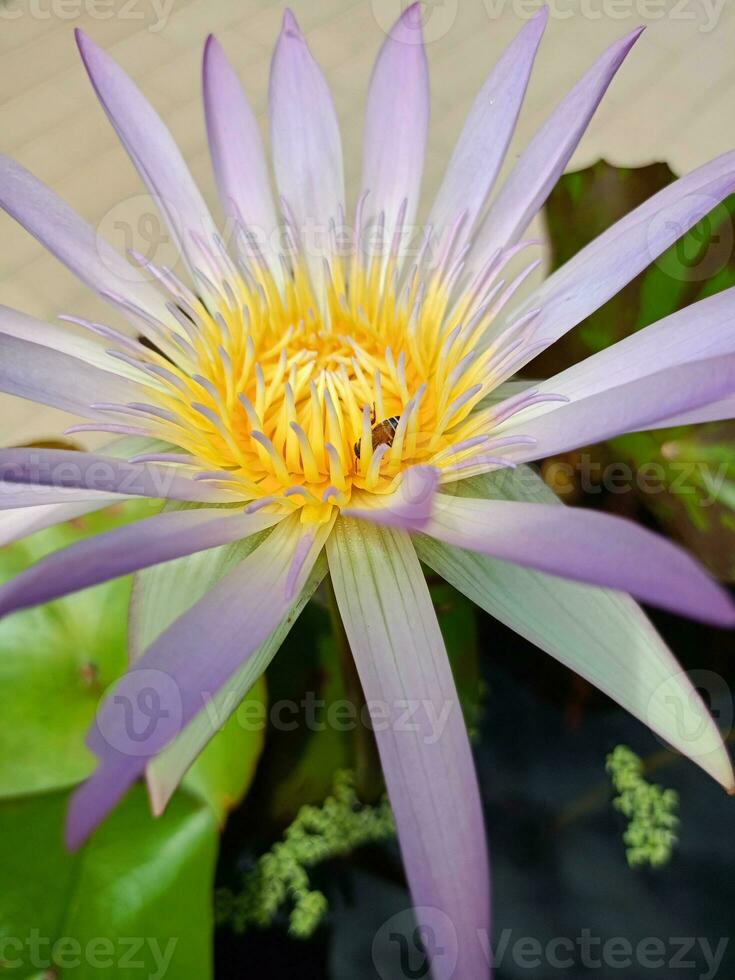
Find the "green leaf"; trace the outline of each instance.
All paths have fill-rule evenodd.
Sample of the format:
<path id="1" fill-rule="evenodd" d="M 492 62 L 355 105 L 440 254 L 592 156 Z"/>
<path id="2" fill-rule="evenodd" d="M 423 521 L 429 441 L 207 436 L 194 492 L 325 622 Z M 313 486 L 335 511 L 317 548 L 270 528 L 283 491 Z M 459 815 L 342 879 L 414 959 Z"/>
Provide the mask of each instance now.
<path id="1" fill-rule="evenodd" d="M 195 761 L 183 780 L 183 787 L 209 804 L 213 809 L 220 824 L 224 824 L 228 812 L 241 802 L 253 781 L 265 741 L 267 702 L 267 691 L 265 679 L 262 675 L 245 696 L 240 705 Z"/>
<path id="2" fill-rule="evenodd" d="M 720 479 L 718 466 L 704 466 L 707 445 L 715 440 L 728 455 L 729 467 L 735 460 L 735 423 L 715 424 L 623 436 L 609 442 L 607 449 L 593 446 L 588 452 L 593 468 L 609 462 L 610 449 L 616 461 L 631 465 L 635 474 L 652 463 L 660 477 L 658 491 L 649 490 L 650 480 L 632 480 L 637 499 L 671 535 L 682 541 L 719 577 L 735 581 L 735 514 L 732 487 Z M 529 375 L 548 377 L 591 354 L 688 305 L 735 284 L 735 194 L 718 205 L 611 300 L 549 348 L 529 366 Z M 601 160 L 591 167 L 562 177 L 547 201 L 545 214 L 551 241 L 551 268 L 558 268 L 614 222 L 675 179 L 673 172 L 663 163 L 635 169 L 615 168 Z M 668 451 L 673 440 L 685 447 L 675 459 Z"/>
<path id="3" fill-rule="evenodd" d="M 475 610 L 475 604 L 447 583 L 429 581 L 430 592 L 451 665 L 466 723 L 471 734 L 475 730 L 480 718 L 483 689 L 480 675 Z"/>
<path id="4" fill-rule="evenodd" d="M 735 581 L 735 437 L 735 423 L 728 421 L 627 435 L 610 441 L 609 445 L 619 459 L 628 462 L 636 472 L 644 473 L 648 467 L 655 466 L 657 492 L 639 492 L 639 499 L 663 527 L 697 555 L 717 577 L 727 581 Z"/>
<path id="5" fill-rule="evenodd" d="M 269 816 L 279 825 L 290 823 L 303 805 L 320 803 L 330 792 L 336 771 L 353 763 L 352 750 L 353 731 L 343 731 L 340 723 L 329 723 L 337 706 L 344 703 L 347 696 L 336 644 L 327 612 L 315 601 L 307 606 L 285 642 L 280 655 L 269 667 L 267 677 L 272 704 L 285 706 L 281 724 L 278 717 L 270 734 L 263 791 Z"/>
<path id="6" fill-rule="evenodd" d="M 124 671 L 126 664 L 126 612 L 130 589 L 129 578 L 106 583 L 37 608 L 20 611 L 0 621 L 0 716 L 3 728 L 3 751 L 0 755 L 0 798 L 68 787 L 87 777 L 95 761 L 83 743 L 101 692 Z M 135 503 L 109 509 L 41 532 L 0 551 L 0 581 L 4 582 L 43 556 L 90 535 L 133 521 L 140 512 L 140 505 Z M 151 513 L 147 502 L 143 513 Z"/>
<path id="7" fill-rule="evenodd" d="M 659 163 L 637 169 L 616 169 L 602 160 L 590 167 L 562 177 L 550 195 L 544 211 L 551 247 L 551 272 L 561 266 L 616 221 L 674 180 L 675 176 L 667 165 Z M 548 377 L 578 361 L 595 351 L 603 349 L 633 332 L 638 325 L 641 291 L 646 272 L 635 279 L 595 313 L 561 338 L 539 356 L 528 370 L 530 377 Z M 679 287 L 679 281 L 673 281 L 671 288 Z"/>
<path id="8" fill-rule="evenodd" d="M 67 794 L 57 794 L 7 802 L 0 805 L 0 828 L 4 854 L 0 872 L 0 948 L 5 961 L 5 976 L 24 978 L 55 967 L 65 979 L 86 980 L 113 975 L 120 978 L 164 977 L 168 980 L 207 980 L 212 976 L 211 949 L 213 922 L 211 891 L 217 847 L 216 821 L 211 810 L 180 794 L 162 819 L 152 820 L 143 787 L 137 786 L 77 855 L 65 852 L 61 837 Z"/>

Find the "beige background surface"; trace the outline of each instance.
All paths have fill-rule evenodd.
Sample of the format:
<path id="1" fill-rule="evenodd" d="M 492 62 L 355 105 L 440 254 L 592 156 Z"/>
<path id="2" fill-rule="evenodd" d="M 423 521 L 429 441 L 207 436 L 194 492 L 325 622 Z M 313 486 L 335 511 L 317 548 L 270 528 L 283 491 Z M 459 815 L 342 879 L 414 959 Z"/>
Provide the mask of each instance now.
<path id="1" fill-rule="evenodd" d="M 98 105 L 79 60 L 72 31 L 81 26 L 130 72 L 169 124 L 214 211 L 218 212 L 206 145 L 200 95 L 200 59 L 205 35 L 215 31 L 236 65 L 264 129 L 270 52 L 279 28 L 284 4 L 263 0 L 0 0 L 0 151 L 14 157 L 48 183 L 121 248 L 129 229 L 140 246 L 155 231 L 145 222 L 148 205 L 135 172 Z M 559 98 L 609 42 L 640 24 L 648 26 L 611 88 L 571 164 L 573 170 L 602 156 L 614 163 L 636 165 L 662 158 L 681 173 L 735 145 L 735 2 L 719 0 L 553 0 L 551 17 L 509 160 L 513 158 Z M 535 0 L 432 0 L 423 5 L 432 79 L 432 123 L 424 187 L 426 203 L 435 189 L 473 97 L 503 47 L 539 5 Z M 349 191 L 353 194 L 359 178 L 363 105 L 372 61 L 391 21 L 400 12 L 402 0 L 293 0 L 292 6 L 332 86 L 343 134 Z M 110 317 L 109 311 L 12 220 L 0 214 L 0 302 L 52 320 L 59 312 Z M 0 400 L 0 442 L 8 444 L 57 434 L 68 421 L 63 415 L 6 397 Z"/>

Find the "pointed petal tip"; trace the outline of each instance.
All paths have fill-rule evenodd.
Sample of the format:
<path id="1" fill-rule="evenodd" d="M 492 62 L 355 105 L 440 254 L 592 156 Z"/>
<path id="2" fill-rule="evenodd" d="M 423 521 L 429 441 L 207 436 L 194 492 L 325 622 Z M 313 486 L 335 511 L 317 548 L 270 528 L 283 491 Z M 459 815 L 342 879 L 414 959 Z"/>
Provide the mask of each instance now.
<path id="1" fill-rule="evenodd" d="M 702 621 L 721 629 L 735 629 L 735 603 L 726 588 L 697 563 L 696 567 L 703 579 L 706 589 L 700 593 L 702 600 L 701 614 L 698 618 Z"/>
<path id="2" fill-rule="evenodd" d="M 146 777 L 145 779 L 152 816 L 157 819 L 163 815 L 170 799 L 171 794 L 166 792 L 159 779 L 157 779 L 149 764 L 146 770 Z"/>
<path id="3" fill-rule="evenodd" d="M 407 43 L 411 45 L 423 44 L 423 16 L 421 0 L 416 2 L 407 7 L 395 22 L 389 32 L 389 37 L 400 43 Z"/>
<path id="4" fill-rule="evenodd" d="M 297 20 L 292 10 L 287 7 L 284 11 L 282 26 L 282 34 L 292 37 L 301 39 L 303 36 Z"/>
<path id="5" fill-rule="evenodd" d="M 402 16 L 404 23 L 414 28 L 421 27 L 421 4 L 420 0 L 417 0 L 405 10 Z"/>
<path id="6" fill-rule="evenodd" d="M 85 31 L 79 27 L 74 28 L 74 36 L 77 47 L 82 58 L 86 63 L 86 57 L 89 51 L 93 50 L 95 46 L 93 41 Z"/>
<path id="7" fill-rule="evenodd" d="M 204 46 L 204 56 L 205 60 L 213 54 L 219 53 L 221 50 L 221 46 L 213 33 L 209 33 L 206 38 Z"/>
<path id="8" fill-rule="evenodd" d="M 72 797 L 68 806 L 64 830 L 64 844 L 67 851 L 73 854 L 80 850 L 92 832 L 92 828 L 87 826 L 82 813 L 78 811 L 77 799 L 79 790 Z"/>
<path id="9" fill-rule="evenodd" d="M 735 629 L 735 606 L 727 593 L 723 591 L 723 595 L 722 612 L 718 620 L 718 625 L 724 629 Z"/>
<path id="10" fill-rule="evenodd" d="M 413 481 L 413 486 L 419 486 L 427 492 L 432 492 L 438 487 L 440 476 L 440 472 L 438 467 L 427 464 L 419 464 L 406 471 L 406 480 Z"/>
<path id="11" fill-rule="evenodd" d="M 82 28 L 76 27 L 74 31 L 75 40 L 79 51 L 82 58 L 86 64 L 89 59 L 102 51 L 99 46 Z"/>
<path id="12" fill-rule="evenodd" d="M 645 25 L 640 25 L 621 39 L 621 46 L 628 50 L 631 48 L 646 29 Z"/>

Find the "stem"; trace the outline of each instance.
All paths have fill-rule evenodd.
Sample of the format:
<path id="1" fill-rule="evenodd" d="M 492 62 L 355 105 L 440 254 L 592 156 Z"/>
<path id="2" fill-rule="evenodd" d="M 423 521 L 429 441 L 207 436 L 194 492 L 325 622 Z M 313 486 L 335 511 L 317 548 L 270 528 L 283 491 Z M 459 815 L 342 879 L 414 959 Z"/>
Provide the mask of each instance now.
<path id="1" fill-rule="evenodd" d="M 384 791 L 381 766 L 372 730 L 364 724 L 364 720 L 368 715 L 362 687 L 339 610 L 331 579 L 327 578 L 325 586 L 329 614 L 347 699 L 355 706 L 357 722 L 354 731 L 353 749 L 356 793 L 363 803 L 374 803 L 381 797 Z"/>

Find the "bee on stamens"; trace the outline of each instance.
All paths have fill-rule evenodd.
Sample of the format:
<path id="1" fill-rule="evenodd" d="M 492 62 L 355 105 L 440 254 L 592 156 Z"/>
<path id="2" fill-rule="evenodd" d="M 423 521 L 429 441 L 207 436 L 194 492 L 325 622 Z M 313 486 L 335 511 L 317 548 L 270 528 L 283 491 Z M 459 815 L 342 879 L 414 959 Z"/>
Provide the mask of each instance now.
<path id="1" fill-rule="evenodd" d="M 400 416 L 393 416 L 375 424 L 376 417 L 374 407 L 371 414 L 371 423 L 372 427 L 371 434 L 373 452 L 379 445 L 387 445 L 389 448 L 393 443 Z M 359 461 L 360 457 L 361 439 L 354 444 L 355 456 Z"/>

